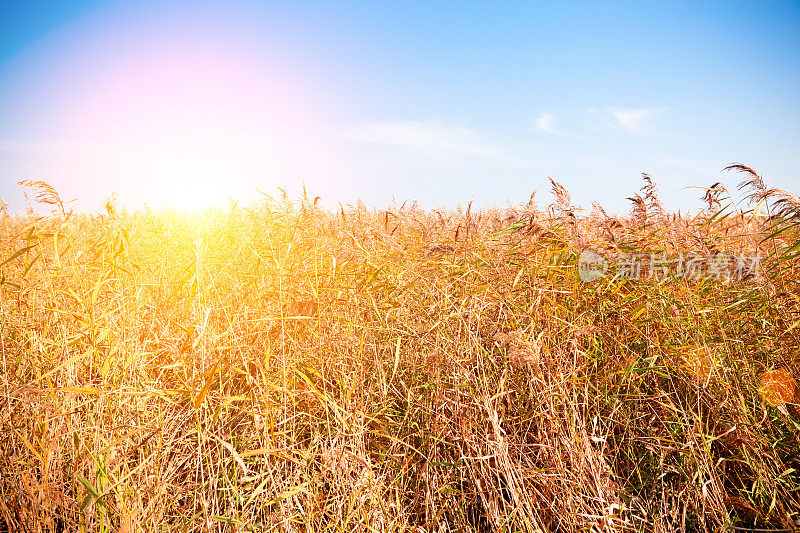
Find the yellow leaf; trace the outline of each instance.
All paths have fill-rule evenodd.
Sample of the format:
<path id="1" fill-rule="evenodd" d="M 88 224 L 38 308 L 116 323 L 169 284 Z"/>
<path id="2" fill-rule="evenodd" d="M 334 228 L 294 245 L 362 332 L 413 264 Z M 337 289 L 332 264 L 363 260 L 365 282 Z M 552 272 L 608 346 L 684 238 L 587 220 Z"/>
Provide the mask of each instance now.
<path id="1" fill-rule="evenodd" d="M 204 385 L 196 397 L 194 402 L 195 408 L 200 408 L 203 402 L 215 377 L 216 372 L 213 372 L 207 377 Z"/>
<path id="2" fill-rule="evenodd" d="M 57 389 L 60 391 L 69 392 L 90 394 L 100 394 L 103 392 L 95 388 L 87 387 L 62 387 Z"/>

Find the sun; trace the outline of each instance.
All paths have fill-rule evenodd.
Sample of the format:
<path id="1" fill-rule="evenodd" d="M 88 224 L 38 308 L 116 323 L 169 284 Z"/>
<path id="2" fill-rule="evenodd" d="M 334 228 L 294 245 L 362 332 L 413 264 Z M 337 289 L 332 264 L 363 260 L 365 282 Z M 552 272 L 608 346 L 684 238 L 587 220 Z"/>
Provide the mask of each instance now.
<path id="1" fill-rule="evenodd" d="M 245 147 L 232 146 L 228 143 L 194 142 L 185 142 L 169 144 L 141 154 L 137 174 L 142 176 L 139 195 L 147 200 L 153 207 L 195 211 L 207 208 L 220 208 L 232 201 L 241 201 L 246 193 L 246 184 L 253 182 L 255 169 L 249 165 Z"/>
<path id="2" fill-rule="evenodd" d="M 318 169 L 311 169 L 308 163 L 326 152 L 311 133 L 324 119 L 324 107 L 286 69 L 265 58 L 226 43 L 188 42 L 164 46 L 150 46 L 138 51 L 124 63 L 113 62 L 101 77 L 87 79 L 93 89 L 69 105 L 74 111 L 63 128 L 63 136 L 85 148 L 94 164 L 77 181 L 88 191 L 106 183 L 122 184 L 113 188 L 123 204 L 130 207 L 145 205 L 152 207 L 192 211 L 227 205 L 230 200 L 245 202 L 255 197 L 258 189 L 265 190 L 305 179 Z"/>

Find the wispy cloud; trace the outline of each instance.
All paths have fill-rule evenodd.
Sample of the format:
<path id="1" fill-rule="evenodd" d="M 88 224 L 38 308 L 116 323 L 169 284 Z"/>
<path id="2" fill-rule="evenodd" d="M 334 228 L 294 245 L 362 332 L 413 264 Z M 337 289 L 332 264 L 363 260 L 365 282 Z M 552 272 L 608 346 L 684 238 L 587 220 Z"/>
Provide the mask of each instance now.
<path id="1" fill-rule="evenodd" d="M 477 132 L 466 127 L 446 125 L 437 119 L 428 121 L 375 122 L 362 125 L 349 131 L 347 135 L 349 139 L 362 143 L 409 149 L 431 155 L 440 156 L 445 155 L 477 158 L 506 166 L 531 167 L 540 167 L 544 164 L 537 160 L 514 155 L 505 147 L 489 143 Z"/>
<path id="2" fill-rule="evenodd" d="M 594 109 L 589 109 L 588 113 L 596 120 L 586 123 L 587 127 L 598 130 L 614 130 L 632 134 L 643 135 L 652 133 L 652 121 L 666 110 L 664 107 L 636 108 L 610 107 L 602 110 Z"/>
<path id="3" fill-rule="evenodd" d="M 364 143 L 401 147 L 425 150 L 450 151 L 478 154 L 491 154 L 497 152 L 497 148 L 481 143 L 479 135 L 472 130 L 462 127 L 446 126 L 439 121 L 433 121 L 374 122 L 359 126 L 351 130 L 348 135 L 351 139 Z"/>
<path id="4" fill-rule="evenodd" d="M 613 108 L 611 111 L 613 117 L 621 127 L 633 133 L 645 133 L 650 119 L 654 118 L 663 112 L 663 108 L 642 108 L 638 109 L 622 108 Z"/>
<path id="5" fill-rule="evenodd" d="M 555 128 L 555 120 L 556 118 L 554 114 L 549 112 L 545 112 L 535 119 L 535 123 L 538 129 L 545 132 L 552 134 L 559 135 L 563 135 L 565 134 L 559 131 Z"/>

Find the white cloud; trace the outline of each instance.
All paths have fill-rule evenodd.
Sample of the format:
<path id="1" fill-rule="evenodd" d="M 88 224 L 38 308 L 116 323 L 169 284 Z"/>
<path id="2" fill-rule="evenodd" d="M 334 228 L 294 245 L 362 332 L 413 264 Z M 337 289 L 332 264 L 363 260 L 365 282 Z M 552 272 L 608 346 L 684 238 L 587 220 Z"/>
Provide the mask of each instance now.
<path id="1" fill-rule="evenodd" d="M 620 127 L 632 133 L 647 133 L 647 122 L 651 119 L 659 115 L 663 110 L 662 108 L 640 108 L 636 109 L 626 108 L 613 108 L 609 111 Z"/>
<path id="2" fill-rule="evenodd" d="M 351 131 L 349 137 L 354 140 L 365 143 L 428 150 L 438 150 L 455 151 L 469 153 L 496 153 L 497 148 L 481 144 L 478 134 L 468 128 L 447 126 L 443 125 L 440 121 L 375 122 L 360 126 Z"/>
<path id="3" fill-rule="evenodd" d="M 591 129 L 602 131 L 614 130 L 632 134 L 643 135 L 652 133 L 651 124 L 653 120 L 664 112 L 666 108 L 662 107 L 644 108 L 632 108 L 612 107 L 604 109 L 588 109 L 587 112 L 594 118 L 585 122 L 585 126 Z"/>
<path id="4" fill-rule="evenodd" d="M 511 154 L 507 148 L 486 142 L 476 131 L 461 126 L 449 126 L 436 119 L 431 121 L 375 122 L 366 124 L 348 131 L 347 138 L 362 143 L 409 149 L 436 157 L 447 156 L 456 156 L 460 159 L 468 158 L 472 160 L 477 159 L 508 167 L 517 167 L 540 168 L 544 164 L 540 161 Z"/>
<path id="5" fill-rule="evenodd" d="M 535 123 L 538 128 L 539 129 L 545 132 L 557 135 L 565 135 L 554 127 L 555 119 L 555 115 L 549 112 L 545 112 L 535 119 Z"/>

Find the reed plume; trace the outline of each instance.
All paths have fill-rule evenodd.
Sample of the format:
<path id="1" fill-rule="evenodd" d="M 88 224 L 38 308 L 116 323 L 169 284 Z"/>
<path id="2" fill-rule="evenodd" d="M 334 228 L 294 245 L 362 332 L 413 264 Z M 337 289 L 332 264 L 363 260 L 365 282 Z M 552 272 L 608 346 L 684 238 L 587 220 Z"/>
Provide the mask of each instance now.
<path id="1" fill-rule="evenodd" d="M 58 192 L 50 185 L 47 182 L 39 180 L 22 180 L 17 183 L 20 186 L 29 188 L 33 190 L 35 194 L 34 198 L 36 202 L 47 205 L 50 205 L 58 207 L 64 217 L 67 217 L 64 204 Z"/>

